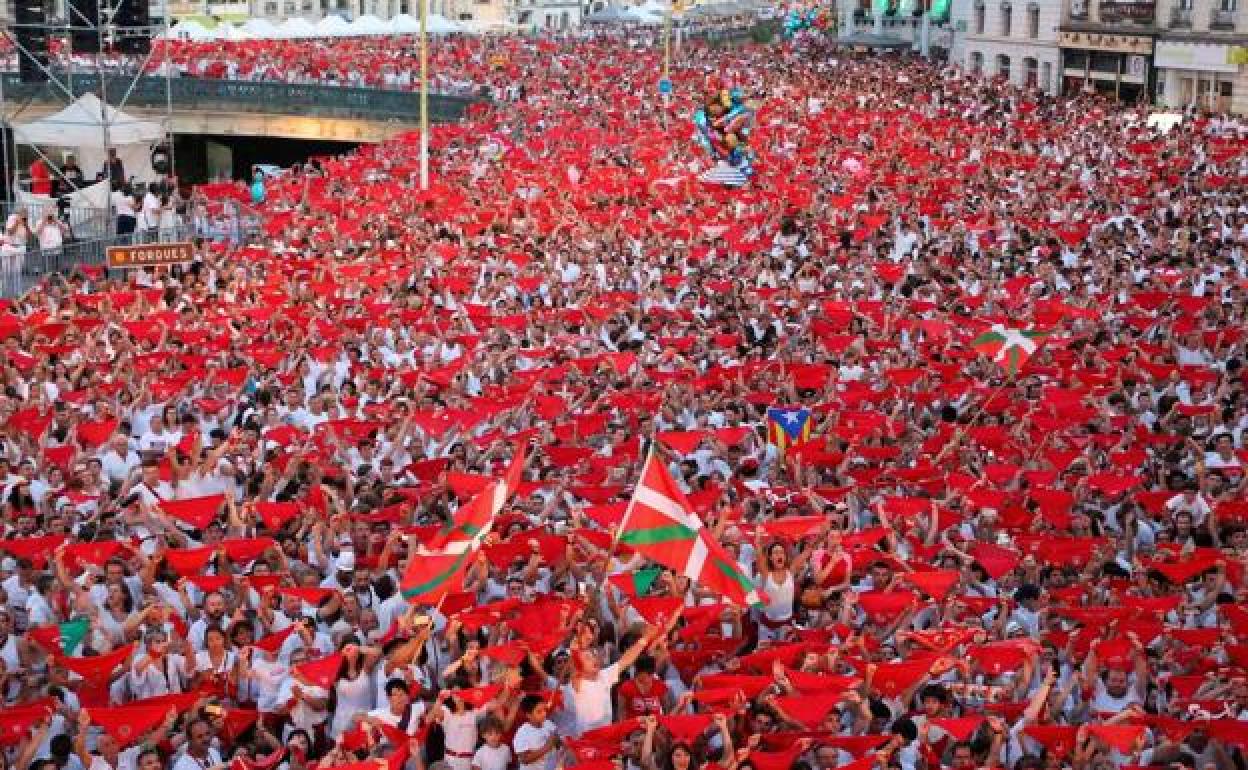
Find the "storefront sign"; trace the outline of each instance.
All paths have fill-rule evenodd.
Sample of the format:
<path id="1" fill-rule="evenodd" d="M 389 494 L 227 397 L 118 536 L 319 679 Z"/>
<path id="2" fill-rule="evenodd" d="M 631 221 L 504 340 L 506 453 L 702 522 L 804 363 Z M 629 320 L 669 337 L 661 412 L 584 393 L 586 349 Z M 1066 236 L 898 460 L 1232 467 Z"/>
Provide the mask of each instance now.
<path id="1" fill-rule="evenodd" d="M 1161 68 L 1207 72 L 1218 72 L 1233 73 L 1238 71 L 1238 65 L 1232 62 L 1233 50 L 1231 46 L 1216 44 L 1202 44 L 1159 41 L 1156 45 L 1154 58 L 1155 66 Z"/>
<path id="2" fill-rule="evenodd" d="M 1059 45 L 1064 48 L 1125 53 L 1149 56 L 1154 51 L 1152 38 L 1130 35 L 1106 33 L 1063 31 L 1059 37 Z"/>
<path id="3" fill-rule="evenodd" d="M 153 266 L 165 266 L 191 263 L 194 259 L 194 246 L 189 242 L 174 242 L 168 243 L 137 244 L 124 246 L 109 247 L 107 251 L 108 264 L 109 268 L 137 268 Z"/>

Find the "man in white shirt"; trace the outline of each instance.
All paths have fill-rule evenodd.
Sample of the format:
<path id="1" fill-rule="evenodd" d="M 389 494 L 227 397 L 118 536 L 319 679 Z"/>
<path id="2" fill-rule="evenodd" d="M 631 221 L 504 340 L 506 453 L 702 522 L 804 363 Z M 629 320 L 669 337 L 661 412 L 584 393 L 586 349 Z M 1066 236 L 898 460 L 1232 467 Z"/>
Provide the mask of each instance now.
<path id="1" fill-rule="evenodd" d="M 601 669 L 596 652 L 587 650 L 580 653 L 579 672 L 574 674 L 574 681 L 564 686 L 562 695 L 566 710 L 572 714 L 573 734 L 578 737 L 585 732 L 612 723 L 612 688 L 618 681 L 621 671 L 627 670 L 654 640 L 658 632 L 651 626 L 633 645 L 628 648 L 616 663 Z"/>
<path id="2" fill-rule="evenodd" d="M 387 727 L 396 728 L 408 736 L 415 736 L 418 732 L 426 707 L 423 701 L 412 701 L 407 682 L 400 678 L 392 678 L 385 686 L 387 704 L 366 713 L 357 715 L 360 721 L 375 728 Z"/>
<path id="3" fill-rule="evenodd" d="M 34 577 L 33 564 L 28 558 L 18 558 L 16 562 L 16 571 L 0 584 L 9 600 L 9 604 L 13 609 L 20 610 L 24 618 L 27 600 L 34 589 Z"/>
<path id="4" fill-rule="evenodd" d="M 519 765 L 519 770 L 556 770 L 559 740 L 555 725 L 547 719 L 548 707 L 539 695 L 530 694 L 524 696 L 521 702 L 521 709 L 527 720 L 518 729 L 513 740 L 513 746 Z"/>
<path id="5" fill-rule="evenodd" d="M 208 721 L 198 717 L 189 724 L 187 731 L 188 738 L 185 751 L 178 757 L 173 766 L 173 770 L 224 770 L 225 765 L 219 752 L 212 745 L 214 737 L 214 732 Z"/>
<path id="6" fill-rule="evenodd" d="M 162 417 L 158 415 L 151 418 L 149 430 L 140 437 L 138 444 L 138 451 L 162 454 L 182 440 L 182 433 L 165 425 Z"/>
<path id="7" fill-rule="evenodd" d="M 26 601 L 26 615 L 28 627 L 44 626 L 59 622 L 56 614 L 47 598 L 55 586 L 57 580 L 53 575 L 41 574 L 35 581 L 34 591 L 30 593 Z"/>
<path id="8" fill-rule="evenodd" d="M 143 229 L 150 234 L 154 234 L 159 229 L 163 206 L 160 196 L 156 194 L 156 187 L 149 185 L 143 199 L 141 217 Z"/>
<path id="9" fill-rule="evenodd" d="M 139 466 L 141 459 L 138 454 L 130 448 L 129 441 L 125 435 L 119 433 L 110 438 L 106 449 L 100 452 L 98 456 L 106 478 L 111 483 L 123 483 L 134 468 Z"/>
<path id="10" fill-rule="evenodd" d="M 1180 493 L 1170 498 L 1165 505 L 1168 512 L 1173 516 L 1180 512 L 1186 512 L 1191 515 L 1193 528 L 1202 526 L 1211 509 L 1208 503 L 1200 493 L 1195 484 L 1190 484 Z"/>
<path id="11" fill-rule="evenodd" d="M 189 626 L 187 638 L 194 650 L 198 652 L 204 650 L 204 638 L 208 628 L 226 629 L 226 604 L 224 596 L 219 591 L 213 591 L 205 594 L 202 603 L 202 614 Z"/>

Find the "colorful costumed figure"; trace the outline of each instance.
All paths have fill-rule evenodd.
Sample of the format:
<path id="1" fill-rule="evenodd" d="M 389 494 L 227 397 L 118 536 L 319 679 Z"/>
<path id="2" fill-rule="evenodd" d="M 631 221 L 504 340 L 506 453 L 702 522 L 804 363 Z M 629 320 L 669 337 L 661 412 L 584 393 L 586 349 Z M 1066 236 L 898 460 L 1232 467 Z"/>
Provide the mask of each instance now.
<path id="1" fill-rule="evenodd" d="M 740 88 L 722 88 L 708 92 L 705 103 L 694 113 L 695 139 L 711 156 L 717 163 L 717 167 L 703 177 L 708 181 L 735 186 L 743 185 L 754 174 L 753 163 L 755 156 L 748 142 L 754 123 L 754 110 L 744 102 L 743 94 Z"/>

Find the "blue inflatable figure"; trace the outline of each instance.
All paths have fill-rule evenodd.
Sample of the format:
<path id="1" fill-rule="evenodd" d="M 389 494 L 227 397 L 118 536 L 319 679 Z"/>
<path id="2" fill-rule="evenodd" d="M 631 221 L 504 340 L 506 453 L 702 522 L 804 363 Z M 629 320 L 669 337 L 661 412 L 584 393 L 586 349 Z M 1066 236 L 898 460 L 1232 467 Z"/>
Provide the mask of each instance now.
<path id="1" fill-rule="evenodd" d="M 254 173 L 250 189 L 252 201 L 253 205 L 259 205 L 265 202 L 266 196 L 266 190 L 263 172 L 257 169 Z"/>

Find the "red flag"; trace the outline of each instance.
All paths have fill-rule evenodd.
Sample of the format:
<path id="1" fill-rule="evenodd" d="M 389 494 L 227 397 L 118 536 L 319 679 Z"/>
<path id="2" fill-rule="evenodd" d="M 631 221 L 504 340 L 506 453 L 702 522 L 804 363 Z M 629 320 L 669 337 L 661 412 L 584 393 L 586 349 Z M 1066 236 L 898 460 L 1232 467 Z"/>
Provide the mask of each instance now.
<path id="1" fill-rule="evenodd" d="M 935 600 L 942 600 L 947 597 L 960 580 L 960 573 L 955 570 L 931 570 L 904 573 L 904 578 L 909 583 Z"/>
<path id="2" fill-rule="evenodd" d="M 279 586 L 274 589 L 278 595 L 297 597 L 303 602 L 316 607 L 335 593 L 335 589 L 312 586 Z"/>
<path id="3" fill-rule="evenodd" d="M 221 542 L 220 546 L 232 562 L 240 565 L 249 563 L 257 559 L 270 548 L 276 547 L 276 542 L 271 538 L 263 537 L 261 538 L 239 539 L 229 539 Z"/>
<path id="4" fill-rule="evenodd" d="M 196 530 L 204 530 L 215 520 L 219 511 L 225 503 L 225 496 L 219 494 L 173 501 L 163 501 L 158 505 L 164 513 L 186 524 Z"/>
<path id="5" fill-rule="evenodd" d="M 255 504 L 255 510 L 268 530 L 275 533 L 282 529 L 285 524 L 299 515 L 301 506 L 296 502 L 274 502 L 260 501 Z"/>
<path id="6" fill-rule="evenodd" d="M 124 748 L 134 745 L 149 732 L 163 722 L 171 710 L 170 706 L 162 703 L 150 704 L 144 701 L 138 701 L 124 706 L 109 708 L 92 708 L 86 709 L 91 721 L 102 728 Z"/>
<path id="7" fill-rule="evenodd" d="M 747 760 L 756 770 L 790 770 L 796 760 L 803 752 L 803 746 L 799 744 L 778 752 L 765 752 L 754 750 L 750 751 Z"/>
<path id="8" fill-rule="evenodd" d="M 1050 753 L 1058 757 L 1066 757 L 1073 751 L 1078 727 L 1073 725 L 1029 725 L 1024 728 L 1024 734 L 1043 746 Z"/>
<path id="9" fill-rule="evenodd" d="M 204 568 L 216 552 L 216 546 L 204 546 L 199 548 L 183 549 L 172 549 L 164 552 L 165 561 L 173 572 L 184 577 L 201 573 Z"/>
<path id="10" fill-rule="evenodd" d="M 50 535 L 41 537 L 24 538 L 12 540 L 0 540 L 0 551 L 6 552 L 18 559 L 24 558 L 30 560 L 34 566 L 41 569 L 46 565 L 48 559 L 60 545 L 68 541 L 68 537 L 61 535 Z"/>
<path id="11" fill-rule="evenodd" d="M 295 676 L 309 684 L 321 687 L 328 690 L 337 678 L 342 665 L 343 657 L 341 653 L 337 653 L 315 660 L 306 662 L 293 667 L 292 672 Z"/>
<path id="12" fill-rule="evenodd" d="M 683 600 L 679 597 L 642 597 L 630 599 L 630 604 L 645 621 L 648 625 L 657 626 L 670 619 L 679 612 L 683 604 Z"/>
<path id="13" fill-rule="evenodd" d="M 959 718 L 938 718 L 930 720 L 930 724 L 943 730 L 951 735 L 955 741 L 968 741 L 983 722 L 983 716 L 971 716 Z"/>
<path id="14" fill-rule="evenodd" d="M 1129 754 L 1133 752 L 1138 740 L 1145 735 L 1147 727 L 1136 725 L 1087 724 L 1089 733 L 1120 753 Z"/>
<path id="15" fill-rule="evenodd" d="M 131 644 L 106 654 L 88 657 L 74 657 L 56 656 L 57 663 L 87 680 L 109 679 L 116 668 L 126 663 L 133 653 L 135 645 Z"/>
<path id="16" fill-rule="evenodd" d="M 914 662 L 888 663 L 879 664 L 870 679 L 871 687 L 883 697 L 897 697 L 913 686 L 917 682 L 926 677 L 929 672 L 931 664 L 927 661 Z"/>
<path id="17" fill-rule="evenodd" d="M 806 695 L 777 697 L 774 702 L 786 715 L 810 729 L 819 728 L 830 711 L 835 708 L 841 699 L 841 693 L 835 693 L 818 696 Z"/>
<path id="18" fill-rule="evenodd" d="M 786 671 L 786 677 L 796 690 L 803 694 L 813 694 L 833 692 L 840 693 L 853 687 L 857 687 L 862 681 L 860 677 L 811 673 L 796 670 Z"/>
<path id="19" fill-rule="evenodd" d="M 35 725 L 51 716 L 55 709 L 55 704 L 52 698 L 45 698 L 31 703 L 6 709 L 0 709 L 0 746 L 11 746 L 16 745 L 27 739 L 34 730 Z"/>
<path id="20" fill-rule="evenodd" d="M 285 641 L 296 629 L 296 625 L 292 624 L 281 631 L 270 634 L 255 641 L 252 646 L 270 654 L 275 654 L 278 652 Z"/>
<path id="21" fill-rule="evenodd" d="M 998 579 L 1015 569 L 1021 560 L 1020 555 L 1015 551 L 988 543 L 975 543 L 970 550 L 970 554 L 992 579 Z"/>

